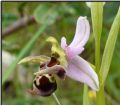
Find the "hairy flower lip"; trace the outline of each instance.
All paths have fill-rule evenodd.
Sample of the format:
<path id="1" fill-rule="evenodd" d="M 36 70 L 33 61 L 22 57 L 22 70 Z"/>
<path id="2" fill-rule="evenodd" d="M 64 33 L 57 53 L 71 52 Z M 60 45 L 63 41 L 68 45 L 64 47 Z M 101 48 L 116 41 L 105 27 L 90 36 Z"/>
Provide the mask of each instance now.
<path id="1" fill-rule="evenodd" d="M 42 75 L 44 76 L 39 76 L 38 78 L 37 75 L 33 83 L 33 89 L 32 90 L 30 89 L 27 91 L 33 95 L 40 95 L 46 97 L 46 96 L 50 96 L 57 88 L 57 84 L 55 80 L 54 81 L 50 81 L 50 77 L 51 79 L 52 77 L 48 75 Z"/>

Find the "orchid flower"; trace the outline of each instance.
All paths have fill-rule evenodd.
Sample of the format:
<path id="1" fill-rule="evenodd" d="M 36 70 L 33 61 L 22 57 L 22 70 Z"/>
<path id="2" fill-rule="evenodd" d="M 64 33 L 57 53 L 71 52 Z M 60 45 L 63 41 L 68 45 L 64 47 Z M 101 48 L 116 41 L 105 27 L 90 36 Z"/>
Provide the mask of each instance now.
<path id="1" fill-rule="evenodd" d="M 88 21 L 86 17 L 79 17 L 77 21 L 76 32 L 74 37 L 73 40 L 70 45 L 67 45 L 66 38 L 64 37 L 61 38 L 61 48 L 59 45 L 56 39 L 52 37 L 49 37 L 47 40 L 47 41 L 52 43 L 52 49 L 51 49 L 53 54 L 58 54 L 59 56 L 58 58 L 54 57 L 60 62 L 59 65 L 61 66 L 62 70 L 66 70 L 60 74 L 62 75 L 60 76 L 65 77 L 65 75 L 75 80 L 86 84 L 94 90 L 97 91 L 99 88 L 99 82 L 98 77 L 94 70 L 93 69 L 89 64 L 89 63 L 79 56 L 77 55 L 82 53 L 84 49 L 84 47 L 89 38 L 90 34 L 90 26 Z M 50 70 L 44 70 L 44 73 L 42 71 L 35 73 L 40 75 L 46 73 L 47 74 L 56 73 L 56 71 L 57 71 L 61 72 L 59 68 L 55 67 L 57 65 L 52 65 L 56 68 L 54 69 L 46 68 Z M 58 74 L 57 76 L 59 77 Z"/>
<path id="2" fill-rule="evenodd" d="M 67 57 L 68 65 L 67 69 L 66 70 L 66 75 L 71 78 L 75 80 L 86 84 L 94 90 L 96 90 L 96 92 L 99 88 L 99 82 L 98 77 L 94 70 L 92 68 L 88 63 L 88 62 L 84 60 L 84 59 L 79 56 L 78 55 L 82 53 L 84 49 L 84 47 L 89 38 L 90 34 L 90 26 L 88 21 L 86 17 L 82 17 L 80 16 L 77 21 L 77 23 L 75 35 L 73 39 L 73 40 L 70 45 L 67 45 L 66 38 L 64 37 L 61 38 L 61 46 L 64 50 Z"/>
<path id="3" fill-rule="evenodd" d="M 48 96 L 50 95 L 56 90 L 57 86 L 54 74 L 61 79 L 64 80 L 66 76 L 67 76 L 75 80 L 86 84 L 94 90 L 97 91 L 99 88 L 99 83 L 97 74 L 95 72 L 89 64 L 89 63 L 79 56 L 78 55 L 82 53 L 84 49 L 84 47 L 89 38 L 90 32 L 90 28 L 88 20 L 87 21 L 86 17 L 79 17 L 77 22 L 76 31 L 74 38 L 70 45 L 67 45 L 67 43 L 65 37 L 62 37 L 61 40 L 61 47 L 57 41 L 54 37 L 50 37 L 45 41 L 53 43 L 52 44 L 51 53 L 52 51 L 51 57 L 48 57 L 43 55 L 39 56 L 27 57 L 21 60 L 19 63 L 29 63 L 27 62 L 34 63 L 39 63 L 40 65 L 38 72 L 34 73 L 35 77 L 34 81 L 33 82 L 33 89 L 28 91 L 32 94 L 35 94 L 43 96 Z"/>

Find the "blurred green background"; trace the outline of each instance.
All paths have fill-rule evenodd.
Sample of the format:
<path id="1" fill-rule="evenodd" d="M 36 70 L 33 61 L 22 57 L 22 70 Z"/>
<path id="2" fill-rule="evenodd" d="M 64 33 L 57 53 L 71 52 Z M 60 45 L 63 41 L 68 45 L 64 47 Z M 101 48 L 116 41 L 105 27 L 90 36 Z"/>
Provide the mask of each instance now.
<path id="1" fill-rule="evenodd" d="M 6 78 L 2 86 L 2 96 L 3 96 L 2 100 L 3 105 L 57 105 L 54 99 L 51 95 L 50 97 L 32 96 L 28 93 L 27 94 L 27 89 L 32 88 L 32 82 L 34 78 L 33 73 L 37 70 L 39 65 L 30 65 L 32 64 L 24 65 L 16 65 L 19 60 L 25 56 L 34 55 L 46 55 L 50 56 L 50 44 L 46 43 L 45 39 L 50 36 L 53 36 L 60 42 L 62 36 L 66 37 L 69 44 L 72 40 L 75 32 L 77 18 L 80 16 L 87 16 L 91 26 L 91 18 L 90 9 L 87 7 L 85 2 L 2 2 L 2 74 L 3 72 L 2 78 Z M 119 33 L 116 45 L 112 62 L 110 69 L 109 75 L 106 82 L 105 89 L 105 94 L 107 105 L 120 105 L 120 31 Z M 82 105 L 83 85 L 81 83 L 74 81 L 67 77 L 63 82 L 57 78 L 57 83 L 58 85 L 56 93 L 62 105 Z M 103 30 L 101 40 L 101 57 L 103 52 L 106 40 L 107 40 L 108 34 L 113 21 L 116 14 L 119 6 L 120 6 L 120 2 L 106 2 L 104 7 Z M 91 28 L 91 35 L 89 40 L 85 47 L 85 51 L 79 56 L 81 56 L 93 64 L 94 64 L 94 37 L 92 34 L 92 27 Z M 14 25 L 12 24 L 18 24 L 22 26 L 12 32 L 5 33 Z M 94 97 L 90 97 L 91 99 L 91 105 L 95 105 L 94 102 Z M 23 24 L 28 21 L 32 24 Z M 33 17 L 34 15 L 37 21 L 36 23 Z M 29 41 L 33 38 L 30 45 Z M 40 36 L 36 38 L 35 36 Z M 16 62 L 15 64 L 14 59 Z M 32 17 L 32 19 L 29 18 Z M 23 47 L 26 46 L 28 47 Z"/>

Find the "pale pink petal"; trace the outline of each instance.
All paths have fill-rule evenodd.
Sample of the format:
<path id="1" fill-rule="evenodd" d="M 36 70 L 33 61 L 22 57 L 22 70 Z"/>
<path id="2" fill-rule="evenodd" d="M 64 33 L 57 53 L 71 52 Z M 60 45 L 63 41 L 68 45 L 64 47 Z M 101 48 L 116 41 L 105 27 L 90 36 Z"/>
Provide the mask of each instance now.
<path id="1" fill-rule="evenodd" d="M 85 60 L 78 56 L 75 57 L 69 62 L 68 67 L 66 71 L 66 75 L 71 78 L 75 80 L 86 84 L 94 90 L 96 90 L 96 92 L 99 88 L 99 82 L 97 74 L 95 72 L 91 67 Z"/>
<path id="2" fill-rule="evenodd" d="M 72 47 L 67 46 L 66 39 L 67 38 L 63 37 L 61 39 L 61 46 L 64 50 L 65 51 L 67 56 L 68 56 L 69 59 L 71 59 L 75 56 L 81 53 L 83 53 L 81 52 L 85 49 L 82 47 L 74 47 L 76 46 Z"/>
<path id="3" fill-rule="evenodd" d="M 81 53 L 83 53 L 81 52 L 85 49 L 80 47 L 80 48 L 73 47 L 69 47 L 69 46 L 65 48 L 65 51 L 68 58 L 71 59 L 75 57 L 77 55 Z"/>
<path id="4" fill-rule="evenodd" d="M 64 50 L 67 46 L 66 39 L 67 38 L 63 37 L 61 39 L 61 46 Z"/>
<path id="5" fill-rule="evenodd" d="M 77 21 L 76 30 L 74 38 L 72 42 L 69 47 L 84 47 L 84 46 L 88 40 L 89 39 L 90 31 L 90 27 L 89 23 L 87 19 L 87 17 L 84 17 L 80 16 Z"/>

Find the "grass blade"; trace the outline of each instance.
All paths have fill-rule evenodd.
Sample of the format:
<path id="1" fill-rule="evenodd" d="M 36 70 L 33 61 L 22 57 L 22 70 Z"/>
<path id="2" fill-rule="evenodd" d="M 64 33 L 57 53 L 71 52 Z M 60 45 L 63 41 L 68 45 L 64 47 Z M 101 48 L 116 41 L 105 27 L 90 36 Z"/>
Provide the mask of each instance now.
<path id="1" fill-rule="evenodd" d="M 117 14 L 112 25 L 108 38 L 106 44 L 103 55 L 102 60 L 100 71 L 101 75 L 102 73 L 103 82 L 104 82 L 106 78 L 109 71 L 109 68 L 111 63 L 114 50 L 116 41 L 117 39 L 118 32 L 120 31 L 119 29 L 120 27 L 120 6 Z"/>

